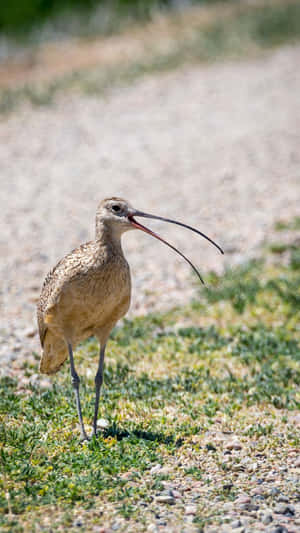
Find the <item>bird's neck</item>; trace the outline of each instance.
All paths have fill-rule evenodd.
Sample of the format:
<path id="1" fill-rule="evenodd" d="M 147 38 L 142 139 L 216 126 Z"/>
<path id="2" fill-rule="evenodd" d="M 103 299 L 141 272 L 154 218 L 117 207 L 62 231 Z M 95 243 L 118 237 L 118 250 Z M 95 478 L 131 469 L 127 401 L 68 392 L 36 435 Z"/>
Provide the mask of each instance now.
<path id="1" fill-rule="evenodd" d="M 123 254 L 121 244 L 121 238 L 122 234 L 118 228 L 114 228 L 102 223 L 98 223 L 96 226 L 96 232 L 95 239 L 101 249 L 106 248 L 113 250 L 117 253 Z"/>

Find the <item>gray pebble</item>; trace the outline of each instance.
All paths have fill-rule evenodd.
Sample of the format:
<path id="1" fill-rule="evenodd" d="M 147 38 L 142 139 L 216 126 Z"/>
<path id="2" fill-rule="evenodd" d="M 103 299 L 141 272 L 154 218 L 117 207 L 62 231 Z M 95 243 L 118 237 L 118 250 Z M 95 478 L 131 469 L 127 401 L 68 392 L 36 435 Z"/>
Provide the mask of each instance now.
<path id="1" fill-rule="evenodd" d="M 244 526 L 242 526 L 234 529 L 234 533 L 245 533 L 245 531 L 246 531 Z"/>
<path id="2" fill-rule="evenodd" d="M 289 498 L 283 494 L 281 495 L 279 495 L 278 500 L 278 502 L 283 502 L 287 503 L 289 502 Z"/>
<path id="3" fill-rule="evenodd" d="M 162 494 L 158 496 L 157 495 L 156 500 L 158 503 L 173 504 L 175 503 L 175 498 L 172 496 L 168 494 Z"/>
<path id="4" fill-rule="evenodd" d="M 242 526 L 242 524 L 240 520 L 236 520 L 234 521 L 230 524 L 231 528 L 236 529 L 234 528 L 238 528 Z"/>
<path id="5" fill-rule="evenodd" d="M 289 533 L 287 529 L 285 528 L 287 527 L 281 526 L 276 526 L 273 528 L 268 530 L 268 533 Z"/>
<path id="6" fill-rule="evenodd" d="M 288 516 L 294 516 L 295 512 L 295 510 L 294 506 L 290 505 L 283 504 L 279 504 L 274 508 L 274 512 L 278 514 L 282 514 Z"/>
<path id="7" fill-rule="evenodd" d="M 280 490 L 276 487 L 273 487 L 270 491 L 270 496 L 278 496 L 276 495 L 280 494 Z"/>
<path id="8" fill-rule="evenodd" d="M 252 503 L 244 503 L 239 506 L 240 509 L 246 511 L 250 512 L 259 510 L 259 505 Z"/>
<path id="9" fill-rule="evenodd" d="M 170 492 L 170 495 L 175 498 L 178 499 L 182 498 L 182 494 L 177 490 L 176 489 L 172 489 Z"/>
<path id="10" fill-rule="evenodd" d="M 256 500 L 258 500 L 262 501 L 266 498 L 262 495 L 259 494 L 255 495 L 252 497 Z"/>
<path id="11" fill-rule="evenodd" d="M 268 512 L 263 514 L 261 520 L 264 525 L 269 525 L 273 520 L 273 518 L 272 513 L 268 513 Z"/>

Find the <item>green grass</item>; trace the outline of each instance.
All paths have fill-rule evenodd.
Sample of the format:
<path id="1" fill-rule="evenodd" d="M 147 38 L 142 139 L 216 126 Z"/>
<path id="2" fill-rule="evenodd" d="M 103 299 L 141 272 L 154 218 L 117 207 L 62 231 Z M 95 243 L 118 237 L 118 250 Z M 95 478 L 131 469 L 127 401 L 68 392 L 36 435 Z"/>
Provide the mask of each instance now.
<path id="1" fill-rule="evenodd" d="M 148 21 L 163 10 L 175 9 L 170 0 L 45 0 L 41 2 L 34 0 L 11 0 L 10 2 L 0 5 L 0 31 L 24 39 L 32 37 L 32 31 L 38 26 L 50 24 L 56 31 L 71 34 L 80 32 L 84 34 L 102 33 L 107 34 L 121 29 L 128 24 L 128 21 Z M 210 4 L 231 2 L 233 0 L 198 0 L 202 4 Z M 97 19 L 98 25 L 93 25 L 93 18 Z"/>
<path id="2" fill-rule="evenodd" d="M 62 77 L 40 84 L 34 83 L 19 87 L 0 90 L 0 113 L 6 113 L 10 112 L 25 102 L 37 107 L 52 104 L 58 95 L 72 90 L 94 95 L 103 95 L 114 87 L 128 85 L 149 74 L 160 73 L 178 68 L 184 64 L 209 62 L 219 60 L 239 58 L 263 52 L 272 47 L 288 43 L 298 42 L 300 38 L 300 5 L 298 1 L 292 0 L 287 0 L 283 6 L 280 2 L 263 2 L 253 5 L 237 4 L 235 9 L 225 16 L 222 10 L 216 11 L 214 20 L 208 23 L 194 24 L 187 28 L 182 26 L 180 17 L 171 14 L 171 25 L 178 25 L 178 31 L 171 47 L 166 52 L 164 45 L 160 50 L 159 41 L 153 43 L 155 52 L 151 52 L 152 47 L 145 50 L 144 57 L 138 61 L 135 60 L 124 65 L 123 60 L 113 66 L 103 66 L 75 71 Z"/>
<path id="3" fill-rule="evenodd" d="M 300 347 L 300 267 L 291 255 L 288 266 L 269 261 L 254 261 L 218 276 L 212 272 L 208 277 L 210 289 L 199 289 L 199 298 L 187 306 L 162 314 L 156 314 L 125 321 L 122 326 L 114 330 L 107 351 L 104 382 L 99 416 L 108 420 L 109 426 L 88 443 L 80 444 L 75 405 L 67 364 L 48 386 L 30 379 L 37 371 L 37 364 L 25 363 L 16 376 L 2 379 L 0 399 L 1 481 L 0 485 L 1 527 L 3 531 L 27 531 L 75 528 L 74 521 L 83 520 L 85 531 L 93 531 L 93 527 L 121 520 L 119 531 L 144 531 L 157 512 L 156 496 L 163 490 L 165 485 L 179 478 L 182 483 L 199 483 L 209 492 L 198 501 L 199 509 L 193 524 L 200 526 L 222 520 L 218 512 L 212 513 L 207 502 L 215 501 L 215 506 L 234 499 L 240 490 L 247 490 L 251 475 L 245 489 L 237 476 L 245 469 L 233 458 L 233 467 L 223 461 L 221 444 L 214 437 L 220 430 L 238 435 L 246 447 L 247 455 L 255 457 L 258 452 L 265 454 L 272 465 L 274 455 L 284 462 L 287 451 L 300 444 L 300 436 L 288 417 L 300 408 Z M 93 373 L 96 367 L 99 347 L 93 338 L 79 348 L 76 355 L 76 364 L 82 378 L 81 395 L 85 422 L 90 425 L 93 413 Z M 183 507 L 179 499 L 174 508 L 172 521 L 183 521 Z M 212 482 L 206 464 L 209 459 L 218 471 L 217 482 Z M 165 465 L 167 469 L 152 475 L 149 469 L 158 464 Z"/>
<path id="4" fill-rule="evenodd" d="M 292 230 L 300 230 L 300 218 L 298 215 L 291 220 L 280 220 L 276 222 L 275 226 L 275 230 L 279 231 Z"/>

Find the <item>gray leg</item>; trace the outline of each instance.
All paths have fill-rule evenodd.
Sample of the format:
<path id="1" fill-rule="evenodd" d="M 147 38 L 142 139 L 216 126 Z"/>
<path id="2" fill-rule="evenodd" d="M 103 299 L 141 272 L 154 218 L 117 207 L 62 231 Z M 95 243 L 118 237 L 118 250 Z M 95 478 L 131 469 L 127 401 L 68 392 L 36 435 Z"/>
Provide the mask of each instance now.
<path id="1" fill-rule="evenodd" d="M 95 406 L 93 422 L 93 430 L 92 435 L 97 435 L 97 423 L 98 411 L 100 392 L 101 386 L 103 382 L 103 373 L 104 361 L 105 349 L 106 345 L 104 345 L 104 346 L 100 348 L 100 351 L 98 367 L 97 373 L 95 377 L 95 389 L 96 393 L 95 400 Z"/>
<path id="2" fill-rule="evenodd" d="M 81 433 L 82 440 L 87 440 L 88 438 L 86 433 L 84 427 L 82 416 L 80 400 L 79 393 L 79 388 L 80 380 L 78 375 L 75 369 L 73 355 L 72 344 L 68 343 L 69 356 L 70 362 L 70 368 L 71 372 L 72 384 L 75 394 L 76 399 L 76 403 L 78 415 L 80 425 Z"/>

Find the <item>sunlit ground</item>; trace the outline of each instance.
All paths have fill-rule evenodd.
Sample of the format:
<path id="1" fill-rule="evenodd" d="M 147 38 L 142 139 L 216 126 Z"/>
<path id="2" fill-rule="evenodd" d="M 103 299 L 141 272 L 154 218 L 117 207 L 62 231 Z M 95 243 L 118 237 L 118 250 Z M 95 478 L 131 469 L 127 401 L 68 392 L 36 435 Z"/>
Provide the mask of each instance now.
<path id="1" fill-rule="evenodd" d="M 62 530 L 83 525 L 85 531 L 96 531 L 95 526 L 115 526 L 118 531 L 143 531 L 162 520 L 176 532 L 185 522 L 196 531 L 211 524 L 223 524 L 229 520 L 228 509 L 241 495 L 260 496 L 259 506 L 274 508 L 277 493 L 273 491 L 274 485 L 293 502 L 297 492 L 295 456 L 300 441 L 299 426 L 299 384 L 300 250 L 297 235 L 299 219 L 278 225 L 278 243 L 266 248 L 263 258 L 228 272 L 221 278 L 212 273 L 206 280 L 210 288 L 199 289 L 199 299 L 186 307 L 125 322 L 124 326 L 115 330 L 108 346 L 103 390 L 99 417 L 107 420 L 107 427 L 88 443 L 80 444 L 75 404 L 67 365 L 50 383 L 37 376 L 37 362 L 17 369 L 15 379 L 3 379 L 1 397 L 1 467 L 3 474 L 1 485 L 1 526 L 4 531 L 33 531 L 35 527 Z M 80 346 L 75 359 L 82 380 L 81 393 L 85 424 L 90 427 L 93 410 L 93 379 L 97 361 L 98 344 L 92 339 Z M 281 228 L 292 235 L 288 244 L 280 245 Z M 255 523 L 255 518 L 244 509 L 239 512 Z M 187 515 L 187 505 L 193 505 L 193 513 Z"/>

